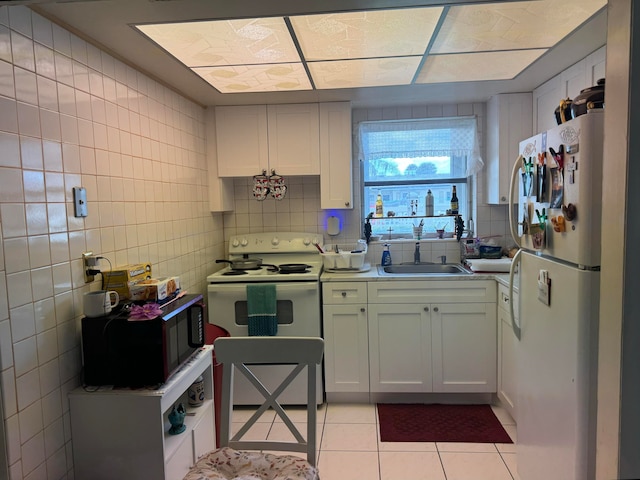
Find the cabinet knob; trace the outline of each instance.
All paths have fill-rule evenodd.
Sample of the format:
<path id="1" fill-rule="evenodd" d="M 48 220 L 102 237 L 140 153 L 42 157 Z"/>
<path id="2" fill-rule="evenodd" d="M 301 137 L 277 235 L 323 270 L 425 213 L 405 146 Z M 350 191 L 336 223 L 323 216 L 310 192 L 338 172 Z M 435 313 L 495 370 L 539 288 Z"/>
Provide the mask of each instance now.
<path id="1" fill-rule="evenodd" d="M 350 202 L 348 200 L 346 203 L 345 201 L 345 206 L 348 207 L 350 206 Z"/>
<path id="2" fill-rule="evenodd" d="M 437 307 L 435 307 L 433 308 L 434 312 L 438 312 L 439 310 L 439 308 Z"/>
<path id="3" fill-rule="evenodd" d="M 426 312 L 428 312 L 429 311 L 429 307 L 425 307 L 422 309 Z"/>
<path id="4" fill-rule="evenodd" d="M 503 195 L 500 199 L 501 202 L 506 202 L 507 200 L 508 199 L 504 196 Z"/>
<path id="5" fill-rule="evenodd" d="M 365 312 L 365 308 L 363 307 L 361 307 L 360 310 L 363 314 Z"/>
<path id="6" fill-rule="evenodd" d="M 345 298 L 346 298 L 347 294 L 344 290 L 343 292 L 341 292 L 342 297 Z"/>

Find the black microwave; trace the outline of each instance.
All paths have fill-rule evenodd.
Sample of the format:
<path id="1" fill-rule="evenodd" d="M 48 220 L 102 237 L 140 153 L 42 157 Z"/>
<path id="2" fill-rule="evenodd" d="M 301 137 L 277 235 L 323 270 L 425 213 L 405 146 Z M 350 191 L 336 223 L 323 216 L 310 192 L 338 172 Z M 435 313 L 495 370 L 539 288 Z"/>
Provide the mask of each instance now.
<path id="1" fill-rule="evenodd" d="M 82 324 L 83 384 L 93 386 L 110 385 L 135 388 L 156 386 L 163 383 L 192 355 L 205 344 L 205 324 L 206 320 L 202 295 L 186 295 L 162 307 L 163 314 L 151 320 L 139 321 L 128 321 L 128 310 L 123 310 L 104 317 L 93 318 L 83 317 Z"/>

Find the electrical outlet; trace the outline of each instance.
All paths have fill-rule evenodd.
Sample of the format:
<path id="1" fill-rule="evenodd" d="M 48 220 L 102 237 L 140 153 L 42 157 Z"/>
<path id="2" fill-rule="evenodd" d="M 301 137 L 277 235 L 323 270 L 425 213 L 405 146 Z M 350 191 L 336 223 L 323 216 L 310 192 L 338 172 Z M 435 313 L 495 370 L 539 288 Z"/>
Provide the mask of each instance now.
<path id="1" fill-rule="evenodd" d="M 97 256 L 93 256 L 93 252 L 84 252 L 82 255 L 83 262 L 83 266 L 85 278 L 85 283 L 89 283 L 94 281 L 95 275 L 89 274 L 89 270 L 97 266 Z"/>

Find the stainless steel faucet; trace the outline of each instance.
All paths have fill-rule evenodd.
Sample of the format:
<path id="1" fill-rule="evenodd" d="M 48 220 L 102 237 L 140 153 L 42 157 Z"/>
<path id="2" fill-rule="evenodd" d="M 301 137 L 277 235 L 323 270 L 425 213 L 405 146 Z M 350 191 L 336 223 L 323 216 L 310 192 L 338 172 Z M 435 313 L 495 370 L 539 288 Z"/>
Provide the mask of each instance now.
<path id="1" fill-rule="evenodd" d="M 444 255 L 440 256 L 440 259 L 442 264 L 446 264 L 447 257 L 445 256 L 447 255 Z"/>
<path id="2" fill-rule="evenodd" d="M 415 244 L 414 259 L 414 264 L 420 264 L 421 261 L 420 256 L 420 246 L 419 242 L 416 242 Z"/>

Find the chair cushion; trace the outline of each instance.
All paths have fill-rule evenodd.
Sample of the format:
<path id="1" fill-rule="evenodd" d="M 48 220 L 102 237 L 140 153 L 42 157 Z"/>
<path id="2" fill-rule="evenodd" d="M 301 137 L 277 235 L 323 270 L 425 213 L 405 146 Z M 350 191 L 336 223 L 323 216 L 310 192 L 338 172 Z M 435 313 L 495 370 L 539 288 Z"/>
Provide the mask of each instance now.
<path id="1" fill-rule="evenodd" d="M 225 447 L 213 451 L 201 458 L 182 480 L 315 480 L 319 479 L 317 469 L 301 458 L 293 455 L 276 455 L 267 453 L 240 451 Z"/>

